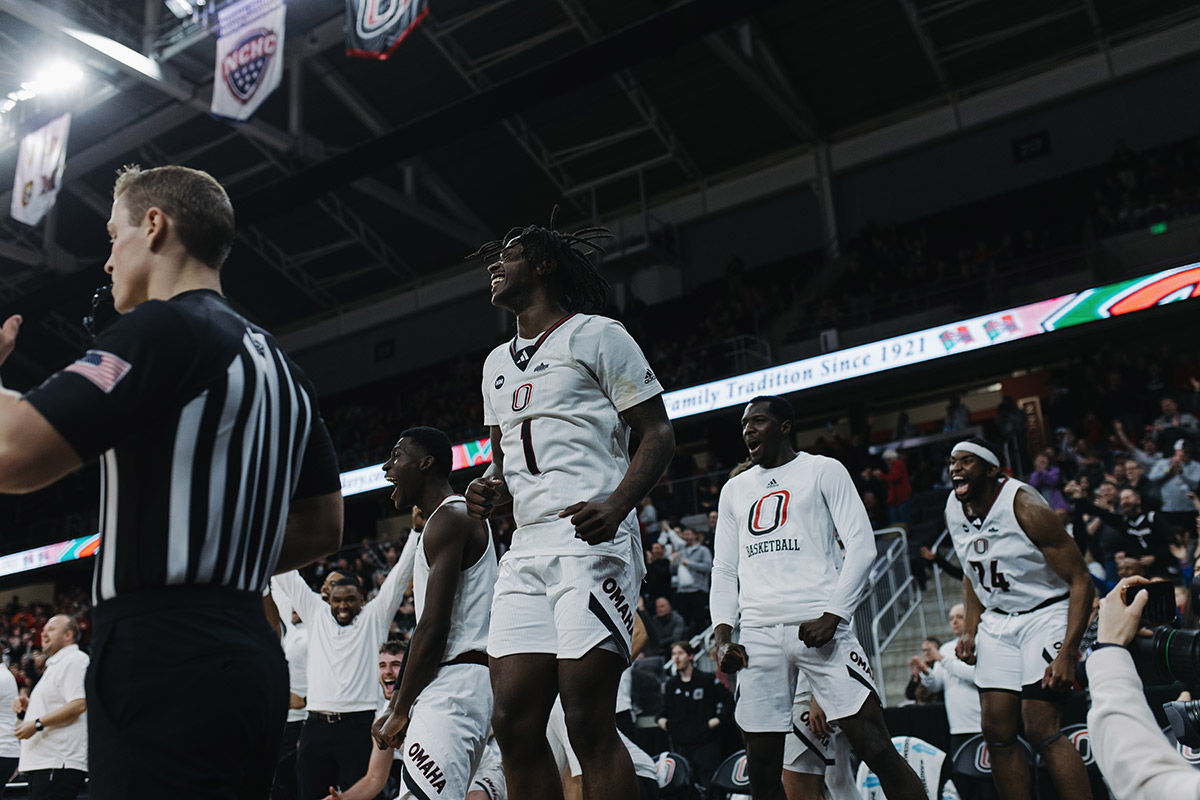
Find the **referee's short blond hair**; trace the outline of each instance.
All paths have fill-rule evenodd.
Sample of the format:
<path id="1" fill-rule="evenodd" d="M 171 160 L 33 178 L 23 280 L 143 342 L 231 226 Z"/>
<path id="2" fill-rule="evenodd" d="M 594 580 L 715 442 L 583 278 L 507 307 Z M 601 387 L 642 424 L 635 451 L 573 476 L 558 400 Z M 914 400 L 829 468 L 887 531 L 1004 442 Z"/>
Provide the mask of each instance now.
<path id="1" fill-rule="evenodd" d="M 228 256 L 236 233 L 233 208 L 225 189 L 209 173 L 185 167 L 172 165 L 143 170 L 138 165 L 128 165 L 119 170 L 113 192 L 114 199 L 124 198 L 131 224 L 139 225 L 150 208 L 157 207 L 168 216 L 180 240 L 190 255 L 213 269 L 219 269 Z"/>

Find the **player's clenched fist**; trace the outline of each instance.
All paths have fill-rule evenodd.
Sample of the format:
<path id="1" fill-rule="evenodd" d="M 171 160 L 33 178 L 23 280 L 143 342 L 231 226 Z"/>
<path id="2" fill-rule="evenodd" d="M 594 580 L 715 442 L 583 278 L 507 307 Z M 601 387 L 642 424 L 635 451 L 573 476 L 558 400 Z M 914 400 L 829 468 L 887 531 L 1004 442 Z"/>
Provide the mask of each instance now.
<path id="1" fill-rule="evenodd" d="M 468 513 L 472 517 L 478 519 L 488 519 L 499 502 L 504 481 L 498 478 L 484 476 L 474 480 L 468 485 L 465 495 Z"/>
<path id="2" fill-rule="evenodd" d="M 960 638 L 955 649 L 956 655 L 960 660 L 967 664 L 974 665 L 976 660 L 975 655 L 975 638 L 973 634 L 965 632 Z"/>
<path id="3" fill-rule="evenodd" d="M 721 671 L 727 674 L 734 673 L 748 665 L 748 656 L 745 649 L 741 644 L 729 643 L 718 647 L 717 658 Z"/>

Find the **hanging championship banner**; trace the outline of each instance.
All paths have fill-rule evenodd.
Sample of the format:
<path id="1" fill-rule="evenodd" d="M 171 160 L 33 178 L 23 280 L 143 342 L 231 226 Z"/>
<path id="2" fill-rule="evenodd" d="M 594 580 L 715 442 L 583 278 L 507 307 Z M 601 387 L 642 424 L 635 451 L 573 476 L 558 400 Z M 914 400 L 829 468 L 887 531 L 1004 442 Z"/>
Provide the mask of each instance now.
<path id="1" fill-rule="evenodd" d="M 71 116 L 67 113 L 23 137 L 20 144 L 11 204 L 11 215 L 13 219 L 31 226 L 36 225 L 54 205 L 64 172 L 66 148 Z"/>
<path id="2" fill-rule="evenodd" d="M 284 64 L 284 29 L 286 6 L 283 0 L 244 0 L 218 10 L 220 36 L 218 40 L 211 111 L 213 115 L 241 121 L 247 120 L 281 83 Z"/>
<path id="3" fill-rule="evenodd" d="M 428 0 L 346 0 L 346 52 L 347 56 L 381 60 L 385 60 L 428 14 Z"/>

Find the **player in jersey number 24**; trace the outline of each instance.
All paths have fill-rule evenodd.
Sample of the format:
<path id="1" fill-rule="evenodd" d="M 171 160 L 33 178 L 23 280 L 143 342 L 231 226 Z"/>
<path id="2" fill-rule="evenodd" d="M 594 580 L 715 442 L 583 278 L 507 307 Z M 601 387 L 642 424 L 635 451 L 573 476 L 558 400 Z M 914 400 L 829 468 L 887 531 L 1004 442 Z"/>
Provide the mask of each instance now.
<path id="1" fill-rule="evenodd" d="M 956 444 L 950 455 L 949 473 L 953 489 L 946 503 L 946 524 L 964 571 L 965 627 L 956 654 L 967 663 L 976 663 L 975 682 L 980 691 L 982 730 L 991 755 L 993 779 L 1002 800 L 1027 800 L 1030 796 L 1030 776 L 1026 752 L 1017 740 L 1019 723 L 1023 719 L 1025 735 L 1043 761 L 1062 800 L 1090 800 L 1091 795 L 1085 767 L 1076 749 L 1060 732 L 1062 694 L 1073 685 L 1080 643 L 1093 602 L 1094 588 L 1078 548 L 1038 491 L 1001 473 L 999 449 L 984 439 L 972 438 Z"/>

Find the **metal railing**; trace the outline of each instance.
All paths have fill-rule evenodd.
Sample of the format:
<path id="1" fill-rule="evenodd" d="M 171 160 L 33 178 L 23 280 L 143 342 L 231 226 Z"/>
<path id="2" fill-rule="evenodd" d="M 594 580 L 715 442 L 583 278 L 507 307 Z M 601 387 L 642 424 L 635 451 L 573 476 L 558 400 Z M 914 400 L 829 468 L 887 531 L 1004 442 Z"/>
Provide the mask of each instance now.
<path id="1" fill-rule="evenodd" d="M 894 539 L 877 558 L 872 567 L 865 596 L 856 610 L 854 620 L 856 635 L 875 671 L 875 680 L 882 706 L 887 704 L 883 677 L 882 652 L 914 612 L 918 614 L 922 638 L 927 633 L 919 586 L 912 574 L 909 561 L 907 531 L 901 527 L 892 527 L 875 531 L 877 549 L 880 539 Z"/>

